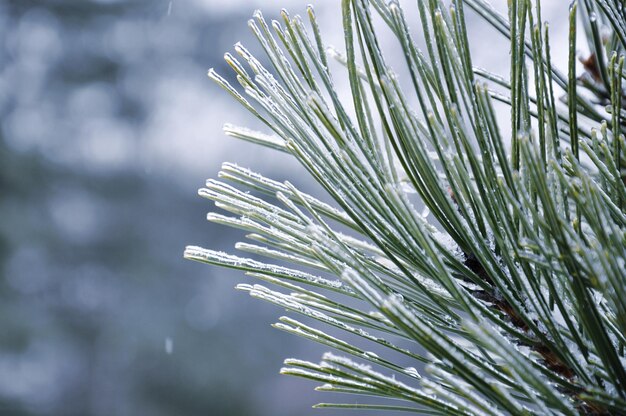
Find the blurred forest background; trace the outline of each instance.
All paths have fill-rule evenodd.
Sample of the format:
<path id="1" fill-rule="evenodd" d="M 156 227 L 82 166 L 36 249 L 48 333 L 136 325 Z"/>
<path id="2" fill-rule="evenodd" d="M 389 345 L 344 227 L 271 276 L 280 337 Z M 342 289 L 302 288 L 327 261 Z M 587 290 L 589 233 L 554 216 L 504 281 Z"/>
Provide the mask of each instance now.
<path id="1" fill-rule="evenodd" d="M 188 243 L 230 250 L 237 236 L 204 221 L 211 204 L 196 195 L 207 177 L 215 176 L 222 161 L 231 160 L 284 180 L 294 166 L 276 154 L 224 138 L 220 128 L 225 121 L 244 123 L 250 118 L 205 77 L 209 66 L 228 74 L 222 56 L 238 40 L 254 44 L 245 22 L 263 2 L 243 1 L 80 0 L 1 0 L 0 11 L 0 415 L 289 415 L 316 399 L 296 396 L 310 393 L 311 385 L 277 375 L 285 354 L 297 355 L 310 345 L 269 328 L 278 311 L 233 290 L 243 275 L 182 260 L 182 251 Z M 282 4 L 304 11 L 305 1 L 287 1 Z M 293 400 L 286 404 L 278 398 L 285 394 Z"/>
<path id="2" fill-rule="evenodd" d="M 222 161 L 232 161 L 310 190 L 307 176 L 286 156 L 223 137 L 221 126 L 225 122 L 255 127 L 248 115 L 206 78 L 207 69 L 214 66 L 221 74 L 230 74 L 221 57 L 238 40 L 258 51 L 245 23 L 255 8 L 261 7 L 269 18 L 276 17 L 280 7 L 288 7 L 293 14 L 305 12 L 306 1 L 186 0 L 0 0 L 0 415 L 293 415 L 326 414 L 309 408 L 324 397 L 312 391 L 313 384 L 277 375 L 285 356 L 292 356 L 317 361 L 324 349 L 269 328 L 281 312 L 233 290 L 234 284 L 247 279 L 243 275 L 182 260 L 182 250 L 188 243 L 228 251 L 241 235 L 205 222 L 205 215 L 213 206 L 196 195 L 207 177 L 215 177 Z M 335 1 L 315 5 L 327 42 L 341 47 L 341 17 Z M 509 55 L 491 57 L 502 69 Z"/>

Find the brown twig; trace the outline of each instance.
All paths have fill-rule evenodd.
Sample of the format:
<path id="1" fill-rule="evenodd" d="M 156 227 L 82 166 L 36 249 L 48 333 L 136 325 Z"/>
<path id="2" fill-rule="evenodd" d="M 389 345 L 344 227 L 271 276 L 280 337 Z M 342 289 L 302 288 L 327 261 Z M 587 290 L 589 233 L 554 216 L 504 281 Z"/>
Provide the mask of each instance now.
<path id="1" fill-rule="evenodd" d="M 470 293 L 479 299 L 489 304 L 495 309 L 505 314 L 513 325 L 527 333 L 531 333 L 528 325 L 507 300 L 496 296 L 492 293 L 482 290 L 475 290 Z M 526 345 L 541 356 L 543 364 L 549 369 L 559 375 L 569 380 L 574 379 L 576 375 L 575 371 L 566 363 L 560 358 L 558 354 L 545 344 L 538 342 L 536 344 L 530 345 Z M 583 415 L 609 415 L 608 411 L 580 398 L 583 389 L 565 391 L 569 394 L 577 401 L 577 408 Z M 473 272 L 492 286 L 494 285 L 492 280 L 485 269 L 473 254 L 465 254 L 465 259 L 464 264 Z"/>

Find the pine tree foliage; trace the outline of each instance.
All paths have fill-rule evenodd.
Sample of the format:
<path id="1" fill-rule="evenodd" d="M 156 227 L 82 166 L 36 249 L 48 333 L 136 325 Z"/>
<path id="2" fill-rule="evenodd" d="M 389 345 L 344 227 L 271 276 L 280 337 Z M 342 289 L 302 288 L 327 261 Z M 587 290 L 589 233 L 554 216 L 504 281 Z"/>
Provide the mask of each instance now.
<path id="1" fill-rule="evenodd" d="M 237 243 L 237 249 L 270 259 L 265 262 L 197 247 L 187 247 L 185 258 L 245 271 L 264 283 L 237 287 L 289 311 L 274 327 L 331 347 L 318 363 L 289 358 L 281 372 L 321 382 L 317 390 L 378 397 L 377 404 L 321 403 L 318 407 L 402 410 L 424 414 L 466 415 L 535 414 L 626 414 L 626 178 L 624 68 L 626 41 L 626 10 L 620 0 L 580 0 L 569 7 L 569 73 L 560 73 L 552 63 L 548 25 L 542 21 L 539 0 L 509 0 L 509 16 L 501 16 L 484 0 L 418 1 L 404 11 L 396 1 L 343 0 L 341 4 L 346 52 L 326 49 L 312 7 L 307 10 L 308 23 L 283 11 L 281 21 L 266 22 L 259 11 L 249 23 L 267 57 L 266 67 L 241 45 L 236 45 L 237 56 L 224 55 L 242 88 L 236 88 L 211 69 L 209 76 L 273 131 L 272 135 L 228 125 L 226 134 L 292 154 L 335 200 L 336 206 L 325 203 L 287 183 L 281 183 L 233 164 L 224 163 L 219 180 L 209 180 L 199 195 L 214 201 L 222 213 L 209 213 L 208 220 L 247 231 L 248 242 Z M 470 10 L 510 40 L 510 73 L 508 78 L 473 67 L 465 16 Z M 411 87 L 402 86 L 379 44 L 377 19 L 394 35 L 405 66 Z M 338 96 L 327 60 L 341 61 L 349 78 L 351 97 Z M 583 61 L 584 73 L 576 74 L 577 35 L 584 30 L 590 53 Z M 500 125 L 494 109 L 505 102 L 510 110 L 510 125 Z M 410 32 L 407 15 L 419 18 L 420 30 Z"/>

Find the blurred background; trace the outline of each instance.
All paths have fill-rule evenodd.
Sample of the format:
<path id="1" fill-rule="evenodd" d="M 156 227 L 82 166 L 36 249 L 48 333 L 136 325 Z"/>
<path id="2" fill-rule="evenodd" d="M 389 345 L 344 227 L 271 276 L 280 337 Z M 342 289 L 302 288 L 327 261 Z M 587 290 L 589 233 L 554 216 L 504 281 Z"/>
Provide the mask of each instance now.
<path id="1" fill-rule="evenodd" d="M 236 283 L 248 280 L 241 274 L 182 260 L 185 244 L 231 251 L 241 233 L 207 223 L 204 216 L 213 206 L 195 193 L 208 177 L 215 177 L 223 160 L 239 163 L 279 180 L 288 179 L 307 190 L 308 180 L 294 162 L 277 153 L 225 138 L 220 128 L 224 122 L 255 126 L 251 118 L 205 76 L 211 66 L 228 75 L 222 56 L 238 40 L 258 51 L 245 23 L 258 6 L 272 19 L 282 6 L 294 13 L 304 13 L 307 1 L 183 0 L 0 0 L 0 415 L 246 415 L 339 414 L 333 411 L 313 411 L 309 406 L 326 398 L 312 390 L 313 383 L 277 375 L 283 359 L 290 356 L 317 361 L 325 349 L 269 328 L 281 311 L 232 290 Z M 329 44 L 341 46 L 341 23 L 336 1 L 315 5 L 325 37 Z M 491 56 L 502 68 L 508 57 Z"/>

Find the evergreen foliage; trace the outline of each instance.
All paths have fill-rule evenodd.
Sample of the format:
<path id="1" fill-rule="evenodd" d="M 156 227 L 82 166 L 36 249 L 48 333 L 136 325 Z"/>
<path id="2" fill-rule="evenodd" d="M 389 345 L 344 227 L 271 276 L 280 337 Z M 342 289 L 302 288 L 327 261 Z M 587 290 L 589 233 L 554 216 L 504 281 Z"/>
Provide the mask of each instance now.
<path id="1" fill-rule="evenodd" d="M 379 404 L 318 404 L 322 407 L 403 410 L 424 414 L 498 415 L 503 414 L 626 414 L 626 162 L 623 52 L 626 46 L 626 11 L 619 0 L 580 0 L 569 8 L 569 73 L 561 74 L 551 61 L 548 25 L 542 21 L 539 0 L 509 0 L 509 18 L 500 15 L 484 0 L 416 1 L 409 12 L 418 14 L 422 30 L 411 34 L 403 8 L 394 0 L 342 0 L 346 53 L 325 48 L 312 7 L 308 9 L 309 30 L 301 18 L 282 13 L 282 22 L 267 23 L 259 12 L 249 23 L 272 65 L 266 68 L 240 44 L 226 57 L 245 95 L 212 70 L 208 75 L 274 132 L 273 136 L 228 125 L 226 134 L 293 154 L 335 201 L 333 207 L 293 187 L 232 164 L 224 163 L 219 181 L 210 179 L 199 193 L 232 215 L 210 213 L 208 220 L 245 230 L 250 241 L 236 245 L 241 250 L 291 264 L 287 267 L 196 247 L 187 247 L 185 258 L 242 270 L 270 285 L 238 285 L 252 296 L 277 305 L 305 319 L 283 316 L 274 327 L 323 344 L 339 352 L 327 353 L 319 364 L 290 358 L 281 372 L 322 382 L 318 390 L 379 397 Z M 510 40 L 510 79 L 473 67 L 465 18 L 468 7 Z M 403 53 L 413 89 L 402 88 L 377 39 L 375 13 L 391 31 Z M 344 64 L 350 81 L 352 98 L 338 96 L 327 61 L 331 57 Z M 583 30 L 591 49 L 581 76 L 576 75 L 576 32 Z M 506 103 L 510 109 L 510 126 L 498 125 L 494 101 Z M 420 370 L 395 363 L 398 353 Z M 328 333 L 328 326 L 342 331 L 350 341 Z M 389 356 L 368 351 L 374 343 Z M 422 37 L 427 48 L 420 50 L 414 39 Z M 246 190 L 266 195 L 261 199 Z"/>

